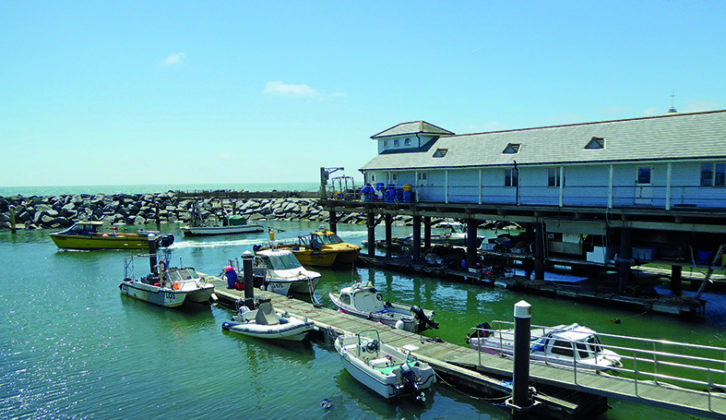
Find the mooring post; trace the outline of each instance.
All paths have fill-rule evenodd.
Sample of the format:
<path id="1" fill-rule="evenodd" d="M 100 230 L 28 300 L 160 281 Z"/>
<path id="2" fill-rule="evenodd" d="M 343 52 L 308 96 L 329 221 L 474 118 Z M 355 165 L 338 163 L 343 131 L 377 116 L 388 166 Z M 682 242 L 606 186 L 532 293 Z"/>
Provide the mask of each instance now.
<path id="1" fill-rule="evenodd" d="M 535 237 L 535 280 L 544 280 L 545 264 L 544 258 L 545 240 L 546 236 L 544 230 L 546 225 L 542 222 L 538 222 L 536 226 Z"/>
<path id="2" fill-rule="evenodd" d="M 372 212 L 367 214 L 368 244 L 368 254 L 371 258 L 375 256 L 375 226 L 374 215 Z"/>
<path id="3" fill-rule="evenodd" d="M 160 229 L 160 215 L 159 202 L 157 201 L 155 201 L 155 218 L 157 229 Z"/>
<path id="4" fill-rule="evenodd" d="M 431 248 L 431 217 L 429 216 L 424 216 L 424 249 L 428 250 L 429 249 Z"/>
<path id="5" fill-rule="evenodd" d="M 413 259 L 417 261 L 420 257 L 421 243 L 421 216 L 415 215 L 413 217 Z"/>
<path id="6" fill-rule="evenodd" d="M 248 249 L 242 254 L 243 264 L 244 284 L 245 304 L 250 310 L 254 310 L 254 298 L 253 275 L 253 268 L 252 264 L 254 256 Z"/>
<path id="7" fill-rule="evenodd" d="M 531 311 L 531 305 L 523 300 L 515 304 L 514 309 L 515 326 L 514 339 L 514 355 L 513 389 L 512 400 L 515 406 L 523 408 L 531 406 L 529 395 L 529 365 L 530 345 Z"/>
<path id="8" fill-rule="evenodd" d="M 391 214 L 385 214 L 385 238 L 386 248 L 385 252 L 386 258 L 391 258 L 392 254 L 392 224 L 393 218 Z"/>
<path id="9" fill-rule="evenodd" d="M 330 231 L 337 234 L 337 215 L 334 209 L 329 211 L 330 227 Z"/>
<path id="10" fill-rule="evenodd" d="M 671 268 L 671 290 L 674 296 L 682 296 L 682 266 L 678 265 L 673 265 Z"/>
<path id="11" fill-rule="evenodd" d="M 159 275 L 157 265 L 156 244 L 155 235 L 151 233 L 147 235 L 149 254 L 150 272 L 155 275 Z"/>
<path id="12" fill-rule="evenodd" d="M 619 293 L 623 294 L 630 279 L 631 275 L 632 243 L 631 244 L 632 233 L 631 228 L 625 227 L 620 229 L 621 239 L 620 244 L 619 265 L 618 269 L 619 287 Z"/>
<path id="13" fill-rule="evenodd" d="M 467 219 L 466 223 L 467 235 L 466 245 L 467 251 L 467 268 L 474 266 L 477 262 L 477 243 L 478 239 L 477 234 L 478 222 L 474 219 Z"/>
<path id="14" fill-rule="evenodd" d="M 14 209 L 15 209 L 14 205 L 11 205 L 7 207 L 10 209 L 11 217 L 11 231 L 14 235 L 16 232 L 15 214 Z"/>

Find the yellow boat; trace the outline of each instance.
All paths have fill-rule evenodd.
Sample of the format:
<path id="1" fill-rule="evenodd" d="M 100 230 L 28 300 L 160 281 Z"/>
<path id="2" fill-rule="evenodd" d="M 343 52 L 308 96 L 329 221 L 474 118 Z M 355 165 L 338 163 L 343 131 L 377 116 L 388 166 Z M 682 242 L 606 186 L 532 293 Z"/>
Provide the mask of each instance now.
<path id="1" fill-rule="evenodd" d="M 301 264 L 306 265 L 325 267 L 331 266 L 335 264 L 352 264 L 357 257 L 361 249 L 360 246 L 344 242 L 338 235 L 333 232 L 328 230 L 321 226 L 319 231 L 312 232 L 308 235 L 300 236 L 297 242 L 293 243 L 278 243 L 273 241 L 275 248 L 288 249 L 293 253 Z M 256 250 L 268 249 L 271 247 L 257 247 Z M 274 235 L 271 235 L 271 239 L 274 239 Z"/>
<path id="2" fill-rule="evenodd" d="M 62 231 L 51 233 L 50 237 L 58 248 L 66 249 L 87 250 L 110 249 L 123 249 L 148 250 L 149 246 L 149 234 L 158 247 L 168 247 L 173 243 L 174 239 L 172 234 L 164 235 L 157 231 L 152 231 L 140 230 L 134 233 L 128 233 L 116 232 L 115 228 L 110 232 L 99 231 L 99 227 L 103 226 L 103 222 L 97 221 L 81 221 Z"/>

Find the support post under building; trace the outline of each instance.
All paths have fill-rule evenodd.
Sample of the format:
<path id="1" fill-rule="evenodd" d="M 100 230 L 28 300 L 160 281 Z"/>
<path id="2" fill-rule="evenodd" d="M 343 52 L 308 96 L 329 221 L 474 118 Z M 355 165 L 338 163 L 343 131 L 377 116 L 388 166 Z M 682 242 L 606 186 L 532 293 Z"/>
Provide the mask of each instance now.
<path id="1" fill-rule="evenodd" d="M 624 292 L 631 275 L 632 244 L 632 232 L 631 228 L 625 227 L 620 230 L 621 239 L 620 243 L 619 262 L 618 271 L 619 285 L 618 289 L 621 294 Z"/>
<path id="2" fill-rule="evenodd" d="M 330 223 L 329 221 L 330 228 L 330 231 L 337 234 L 337 215 L 335 211 L 330 209 L 329 214 Z"/>
<path id="3" fill-rule="evenodd" d="M 431 248 L 431 217 L 429 216 L 425 216 L 424 219 L 424 248 L 427 250 Z"/>
<path id="4" fill-rule="evenodd" d="M 393 218 L 391 214 L 385 214 L 385 238 L 386 248 L 385 252 L 386 258 L 390 258 L 392 255 L 392 222 Z"/>
<path id="5" fill-rule="evenodd" d="M 535 233 L 535 280 L 544 280 L 545 264 L 544 258 L 545 238 L 546 238 L 544 230 L 545 228 L 545 224 L 541 222 L 537 223 Z"/>
<path id="6" fill-rule="evenodd" d="M 374 215 L 372 212 L 367 214 L 368 244 L 368 254 L 371 258 L 375 256 L 375 224 Z"/>
<path id="7" fill-rule="evenodd" d="M 478 222 L 473 219 L 467 219 L 467 240 L 466 244 L 467 250 L 467 267 L 471 267 L 477 263 L 477 232 Z"/>
<path id="8" fill-rule="evenodd" d="M 413 216 L 413 259 L 417 261 L 420 257 L 421 241 L 421 216 Z"/>

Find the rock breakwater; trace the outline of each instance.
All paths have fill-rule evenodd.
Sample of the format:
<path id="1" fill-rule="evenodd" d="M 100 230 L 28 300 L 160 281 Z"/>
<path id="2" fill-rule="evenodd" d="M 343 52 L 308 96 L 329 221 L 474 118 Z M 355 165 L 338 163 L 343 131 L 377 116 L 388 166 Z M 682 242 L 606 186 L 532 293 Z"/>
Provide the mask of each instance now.
<path id="1" fill-rule="evenodd" d="M 110 225 L 122 226 L 129 225 L 144 225 L 154 223 L 189 223 L 192 217 L 191 208 L 195 199 L 180 196 L 174 192 L 149 194 L 90 194 L 42 196 L 16 196 L 0 197 L 0 230 L 9 230 L 14 219 L 16 229 L 21 230 L 65 228 L 77 221 L 103 221 Z M 293 197 L 284 198 L 260 198 L 235 200 L 226 198 L 207 198 L 198 200 L 203 218 L 207 219 L 216 217 L 219 221 L 224 215 L 240 214 L 251 221 L 266 220 L 329 222 L 329 213 L 322 208 L 316 199 Z M 360 213 L 347 213 L 338 215 L 337 223 L 365 224 L 367 215 Z M 409 216 L 399 215 L 394 218 L 394 224 L 403 225 L 411 225 L 413 219 Z"/>

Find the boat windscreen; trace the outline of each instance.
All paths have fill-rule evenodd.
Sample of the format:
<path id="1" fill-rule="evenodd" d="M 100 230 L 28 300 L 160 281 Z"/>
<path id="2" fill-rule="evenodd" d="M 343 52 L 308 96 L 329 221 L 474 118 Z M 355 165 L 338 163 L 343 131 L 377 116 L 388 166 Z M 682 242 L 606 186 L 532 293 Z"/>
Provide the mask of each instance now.
<path id="1" fill-rule="evenodd" d="M 575 342 L 575 345 L 577 349 L 578 353 L 580 359 L 586 359 L 590 357 L 590 353 L 589 353 L 587 344 L 583 342 Z"/>
<path id="2" fill-rule="evenodd" d="M 594 354 L 598 354 L 602 352 L 603 348 L 598 337 L 594 335 L 590 335 L 586 340 L 591 350 Z"/>
<path id="3" fill-rule="evenodd" d="M 269 269 L 279 270 L 294 269 L 300 267 L 300 264 L 296 257 L 291 253 L 285 253 L 278 255 L 274 256 L 270 256 L 266 261 Z"/>
<path id="4" fill-rule="evenodd" d="M 341 243 L 343 242 L 341 238 L 338 235 L 334 234 L 330 234 L 328 235 L 320 235 L 321 242 L 325 245 L 332 245 L 336 244 Z"/>

